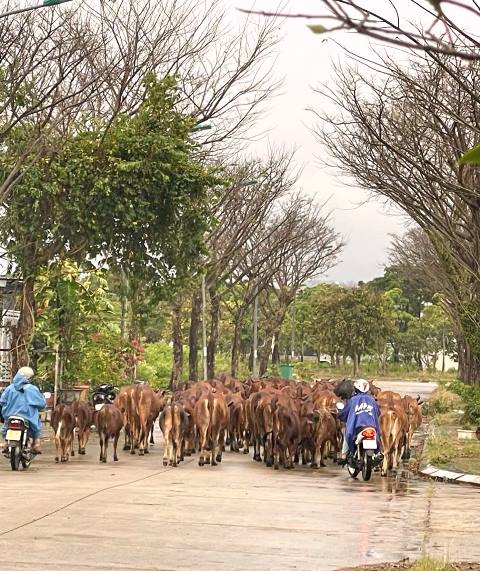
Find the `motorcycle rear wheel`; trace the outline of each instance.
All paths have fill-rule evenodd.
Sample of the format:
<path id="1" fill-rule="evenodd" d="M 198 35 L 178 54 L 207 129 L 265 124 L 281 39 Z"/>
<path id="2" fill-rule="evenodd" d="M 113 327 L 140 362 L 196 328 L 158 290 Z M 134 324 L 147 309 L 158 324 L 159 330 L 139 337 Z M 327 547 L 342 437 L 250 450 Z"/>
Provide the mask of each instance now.
<path id="1" fill-rule="evenodd" d="M 14 471 L 18 471 L 20 466 L 21 456 L 21 452 L 20 447 L 16 446 L 14 446 L 10 448 L 10 459 L 11 469 Z"/>
<path id="2" fill-rule="evenodd" d="M 366 455 L 365 454 L 362 464 L 362 477 L 364 481 L 369 481 L 371 477 L 372 473 L 372 460 L 370 456 Z"/>

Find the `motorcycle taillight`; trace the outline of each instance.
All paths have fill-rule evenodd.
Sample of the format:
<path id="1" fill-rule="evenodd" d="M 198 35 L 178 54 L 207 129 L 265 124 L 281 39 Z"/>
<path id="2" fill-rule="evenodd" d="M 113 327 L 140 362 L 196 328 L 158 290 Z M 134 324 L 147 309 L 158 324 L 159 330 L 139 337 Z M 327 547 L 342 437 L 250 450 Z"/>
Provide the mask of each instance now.
<path id="1" fill-rule="evenodd" d="M 23 423 L 21 420 L 17 419 L 10 419 L 8 422 L 8 428 L 15 429 L 19 429 L 23 428 Z"/>
<path id="2" fill-rule="evenodd" d="M 362 436 L 363 434 L 364 439 L 371 440 L 376 438 L 376 430 L 372 427 L 368 428 L 367 428 L 362 431 Z"/>

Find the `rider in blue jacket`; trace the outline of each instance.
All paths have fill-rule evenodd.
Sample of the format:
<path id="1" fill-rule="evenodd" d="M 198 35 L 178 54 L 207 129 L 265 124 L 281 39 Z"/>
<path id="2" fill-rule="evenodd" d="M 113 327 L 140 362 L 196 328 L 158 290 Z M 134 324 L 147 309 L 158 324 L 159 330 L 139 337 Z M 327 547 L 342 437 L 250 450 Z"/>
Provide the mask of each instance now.
<path id="1" fill-rule="evenodd" d="M 378 449 L 380 449 L 380 430 L 379 421 L 380 411 L 377 403 L 373 397 L 368 392 L 370 387 L 368 381 L 361 379 L 354 382 L 355 393 L 346 403 L 344 408 L 338 412 L 338 419 L 346 424 L 344 441 L 342 451 L 342 464 L 346 463 L 347 454 L 353 450 L 355 446 L 355 439 L 360 430 L 366 427 L 375 427 L 377 434 L 377 439 Z"/>
<path id="2" fill-rule="evenodd" d="M 27 420 L 29 424 L 29 435 L 34 441 L 32 451 L 38 454 L 41 454 L 40 440 L 42 425 L 40 418 L 40 411 L 46 409 L 46 402 L 44 397 L 38 388 L 30 382 L 35 372 L 29 367 L 21 367 L 13 379 L 12 383 L 5 389 L 0 399 L 0 407 L 4 422 L 2 433 L 5 438 L 8 426 L 8 419 L 12 416 L 19 416 Z M 5 443 L 2 452 L 7 451 L 7 443 Z"/>

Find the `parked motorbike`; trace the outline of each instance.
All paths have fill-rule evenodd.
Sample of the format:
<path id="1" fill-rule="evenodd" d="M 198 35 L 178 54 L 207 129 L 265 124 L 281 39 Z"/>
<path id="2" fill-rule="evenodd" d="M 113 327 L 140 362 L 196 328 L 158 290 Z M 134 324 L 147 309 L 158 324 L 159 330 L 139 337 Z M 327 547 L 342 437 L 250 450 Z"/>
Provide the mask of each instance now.
<path id="1" fill-rule="evenodd" d="M 6 456 L 10 459 L 11 469 L 18 472 L 20 465 L 25 469 L 28 469 L 35 455 L 31 447 L 32 440 L 28 435 L 29 424 L 27 420 L 19 416 L 11 416 L 8 420 L 6 438 L 8 449 Z"/>
<path id="2" fill-rule="evenodd" d="M 99 411 L 106 404 L 113 404 L 116 397 L 116 389 L 113 385 L 105 383 L 100 385 L 93 390 L 92 400 L 95 410 L 95 411 Z"/>
<path id="3" fill-rule="evenodd" d="M 350 452 L 347 457 L 347 469 L 350 476 L 355 479 L 361 473 L 364 481 L 370 480 L 374 468 L 381 464 L 384 455 L 380 452 L 376 428 L 369 426 L 361 428 L 355 437 L 355 450 Z M 343 403 L 337 403 L 337 407 L 340 411 L 344 407 Z"/>

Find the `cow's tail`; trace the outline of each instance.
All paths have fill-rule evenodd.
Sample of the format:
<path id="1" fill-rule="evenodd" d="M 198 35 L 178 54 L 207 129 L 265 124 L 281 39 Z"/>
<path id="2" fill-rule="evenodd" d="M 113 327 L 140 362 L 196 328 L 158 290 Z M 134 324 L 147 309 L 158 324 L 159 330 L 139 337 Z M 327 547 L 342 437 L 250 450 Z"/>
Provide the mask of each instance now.
<path id="1" fill-rule="evenodd" d="M 59 422 L 55 436 L 56 439 L 60 439 L 61 437 L 63 426 L 63 420 L 60 420 Z"/>
<path id="2" fill-rule="evenodd" d="M 392 427 L 390 435 L 390 443 L 389 443 L 392 450 L 395 449 L 398 442 L 398 437 L 400 430 L 400 419 L 398 415 L 394 412 L 392 412 L 393 418 Z"/>
<path id="3" fill-rule="evenodd" d="M 208 398 L 206 402 L 207 409 L 209 417 L 206 440 L 206 446 L 208 451 L 211 451 L 213 447 L 212 434 L 212 426 L 214 419 L 214 405 L 215 403 L 213 395 L 209 392 Z"/>

